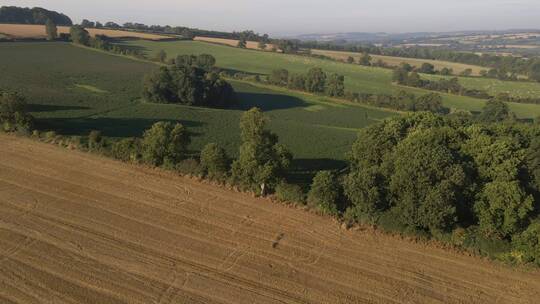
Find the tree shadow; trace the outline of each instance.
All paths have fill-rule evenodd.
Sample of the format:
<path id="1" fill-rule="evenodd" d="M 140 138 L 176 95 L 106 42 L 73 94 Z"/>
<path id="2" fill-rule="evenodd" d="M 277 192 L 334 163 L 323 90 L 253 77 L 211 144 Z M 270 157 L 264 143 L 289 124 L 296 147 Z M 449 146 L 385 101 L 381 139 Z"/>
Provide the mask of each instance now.
<path id="1" fill-rule="evenodd" d="M 181 123 L 186 127 L 190 129 L 204 125 L 204 123 L 195 121 L 185 120 L 146 119 L 132 118 L 45 118 L 36 120 L 36 127 L 41 130 L 53 130 L 63 135 L 72 136 L 83 136 L 88 135 L 90 131 L 95 130 L 101 131 L 103 136 L 112 137 L 141 137 L 145 130 L 149 129 L 153 124 L 159 121 L 163 121 L 175 123 L 177 122 Z M 191 132 L 191 136 L 201 136 L 201 133 Z"/>
<path id="2" fill-rule="evenodd" d="M 226 74 L 231 75 L 237 74 L 237 73 L 250 76 L 265 76 L 268 74 L 261 73 L 257 73 L 244 71 L 235 69 L 227 68 L 221 68 L 220 66 L 219 70 L 226 73 Z"/>
<path id="3" fill-rule="evenodd" d="M 344 171 L 347 167 L 347 163 L 345 160 L 341 160 L 324 158 L 318 159 L 294 159 L 289 170 L 288 170 L 286 178 L 288 182 L 296 184 L 302 186 L 304 189 L 308 189 L 311 183 L 314 176 L 320 171 L 330 170 L 333 171 Z"/>
<path id="4" fill-rule="evenodd" d="M 297 97 L 292 96 L 288 95 L 276 94 L 256 93 L 246 92 L 236 92 L 236 96 L 237 104 L 232 108 L 235 109 L 244 111 L 250 109 L 254 107 L 257 107 L 266 112 L 267 111 L 287 109 L 298 107 L 307 107 L 308 105 L 305 101 Z"/>
<path id="5" fill-rule="evenodd" d="M 66 106 L 58 105 L 38 104 L 28 104 L 26 109 L 30 112 L 53 112 L 57 111 L 78 110 L 85 110 L 90 109 L 90 107 L 78 106 Z"/>

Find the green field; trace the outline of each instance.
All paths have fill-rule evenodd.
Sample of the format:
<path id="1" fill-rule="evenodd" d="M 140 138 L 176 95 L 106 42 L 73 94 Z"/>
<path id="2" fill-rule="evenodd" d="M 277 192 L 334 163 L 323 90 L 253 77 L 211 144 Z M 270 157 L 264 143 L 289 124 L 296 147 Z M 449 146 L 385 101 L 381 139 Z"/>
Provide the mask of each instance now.
<path id="1" fill-rule="evenodd" d="M 391 112 L 363 107 L 358 105 L 337 103 L 321 97 L 258 86 L 236 81 L 232 82 L 237 94 L 238 103 L 234 108 L 225 110 L 173 105 L 146 104 L 139 99 L 143 76 L 158 66 L 153 64 L 133 60 L 63 43 L 2 43 L 0 47 L 0 70 L 4 72 L 0 80 L 0 88 L 20 91 L 26 96 L 33 115 L 37 118 L 40 129 L 57 131 L 66 135 L 87 135 L 90 130 L 100 130 L 108 137 L 125 137 L 138 136 L 153 123 L 160 120 L 179 121 L 186 125 L 194 134 L 192 147 L 196 151 L 209 142 L 218 142 L 232 154 L 236 154 L 239 143 L 239 118 L 243 111 L 255 106 L 262 108 L 271 119 L 270 128 L 280 136 L 280 140 L 289 147 L 302 165 L 312 167 L 336 166 L 345 156 L 355 138 L 358 129 L 395 114 Z"/>
<path id="2" fill-rule="evenodd" d="M 231 70 L 262 74 L 269 74 L 273 70 L 279 68 L 285 68 L 292 72 L 303 73 L 313 66 L 321 67 L 326 71 L 346 75 L 346 86 L 348 90 L 369 93 L 392 93 L 403 89 L 418 94 L 424 94 L 429 91 L 420 89 L 399 87 L 392 84 L 391 79 L 392 71 L 387 69 L 368 67 L 300 56 L 248 50 L 208 43 L 191 41 L 157 42 L 136 40 L 123 42 L 125 44 L 143 50 L 150 56 L 154 56 L 162 48 L 171 57 L 182 54 L 195 54 L 208 53 L 216 57 L 218 66 Z M 510 82 L 494 81 L 490 79 L 472 78 L 460 78 L 464 85 L 471 87 L 478 85 L 482 88 L 487 88 L 492 92 L 502 92 L 510 90 L 516 94 L 522 94 L 527 92 L 540 97 L 540 84 L 525 82 Z M 485 101 L 467 97 L 443 94 L 445 106 L 473 111 L 481 111 Z M 540 115 L 540 106 L 534 105 L 510 104 L 511 109 L 521 118 L 533 118 Z"/>

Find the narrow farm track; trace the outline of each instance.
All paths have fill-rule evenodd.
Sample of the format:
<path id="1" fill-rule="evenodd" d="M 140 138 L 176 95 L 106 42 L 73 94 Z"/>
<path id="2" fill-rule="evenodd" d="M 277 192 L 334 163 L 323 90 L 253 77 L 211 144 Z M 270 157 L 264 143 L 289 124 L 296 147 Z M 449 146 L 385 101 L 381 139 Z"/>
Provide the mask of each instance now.
<path id="1" fill-rule="evenodd" d="M 540 271 L 524 272 L 479 259 L 371 232 L 345 231 L 330 219 L 160 171 L 123 164 L 112 160 L 15 137 L 0 135 L 0 303 L 319 303 L 535 303 L 540 297 Z"/>

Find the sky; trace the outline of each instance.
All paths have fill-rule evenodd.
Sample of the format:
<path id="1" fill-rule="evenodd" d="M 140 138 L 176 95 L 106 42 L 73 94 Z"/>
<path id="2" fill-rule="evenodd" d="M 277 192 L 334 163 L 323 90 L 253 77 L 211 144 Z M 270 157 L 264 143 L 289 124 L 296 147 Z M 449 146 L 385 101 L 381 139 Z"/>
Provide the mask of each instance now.
<path id="1" fill-rule="evenodd" d="M 540 0 L 151 0 L 94 0 L 90 1 L 68 0 L 0 0 L 0 5 L 11 5 L 29 7 L 37 6 L 62 12 L 71 17 L 75 22 L 79 22 L 84 18 L 94 21 L 134 22 L 165 25 L 194 27 L 214 30 L 237 31 L 250 29 L 260 33 L 268 33 L 274 35 L 289 35 L 319 33 L 358 32 L 383 32 L 394 33 L 472 30 L 491 30 L 540 28 Z"/>

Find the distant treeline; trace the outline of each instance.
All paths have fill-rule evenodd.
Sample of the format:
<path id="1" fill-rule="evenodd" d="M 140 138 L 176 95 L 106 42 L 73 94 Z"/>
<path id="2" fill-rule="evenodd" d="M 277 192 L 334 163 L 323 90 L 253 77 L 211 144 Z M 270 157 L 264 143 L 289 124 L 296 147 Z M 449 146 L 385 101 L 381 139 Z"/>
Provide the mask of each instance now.
<path id="1" fill-rule="evenodd" d="M 0 9 L 0 23 L 23 24 L 46 24 L 47 20 L 51 20 L 53 22 L 57 25 L 69 26 L 73 24 L 71 19 L 67 16 L 61 13 L 56 12 L 37 7 L 33 8 L 24 8 L 12 6 L 2 6 Z"/>
<path id="2" fill-rule="evenodd" d="M 504 80 L 516 80 L 518 75 L 528 75 L 531 80 L 540 81 L 540 58 L 525 58 L 510 56 L 503 56 L 487 54 L 485 53 L 480 55 L 472 52 L 460 52 L 430 47 L 410 47 L 404 48 L 386 47 L 382 47 L 371 45 L 365 45 L 334 42 L 324 42 L 311 41 L 300 43 L 300 47 L 304 48 L 364 53 L 379 55 L 410 58 L 445 61 L 482 66 L 487 68 L 482 74 L 482 76 Z"/>

